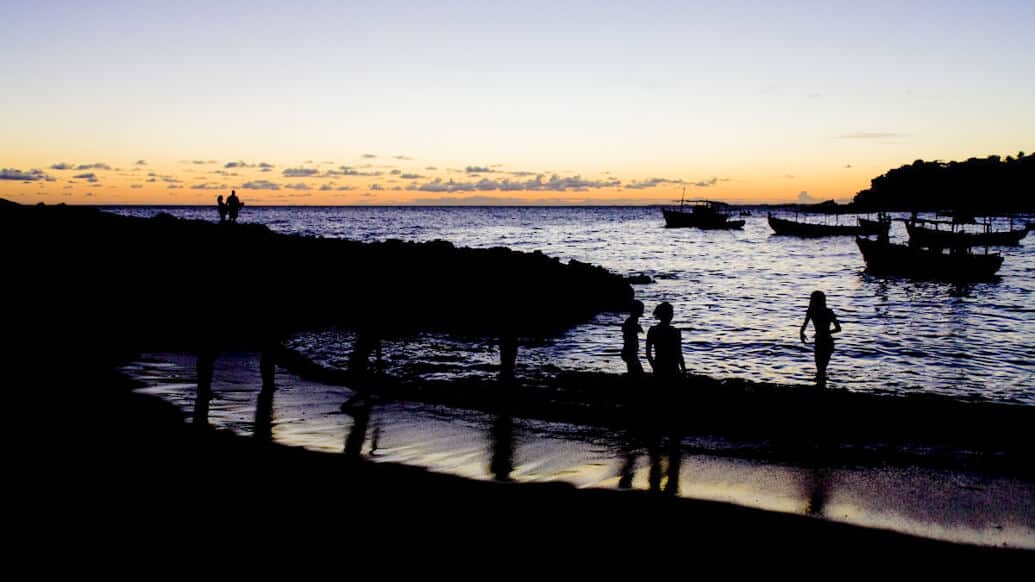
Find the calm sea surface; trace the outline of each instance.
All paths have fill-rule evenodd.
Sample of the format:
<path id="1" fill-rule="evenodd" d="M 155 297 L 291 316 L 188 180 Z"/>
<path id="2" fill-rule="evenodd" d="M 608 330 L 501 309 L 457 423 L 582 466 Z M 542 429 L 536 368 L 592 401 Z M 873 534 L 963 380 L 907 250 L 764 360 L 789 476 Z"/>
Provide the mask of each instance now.
<path id="1" fill-rule="evenodd" d="M 924 392 L 1035 405 L 1035 236 L 1029 236 L 1020 246 L 995 249 L 1006 257 L 997 281 L 964 286 L 874 277 L 863 273 L 864 263 L 852 237 L 801 239 L 773 235 L 762 211 L 749 216 L 744 231 L 703 231 L 695 229 L 665 229 L 659 209 L 643 207 L 407 207 L 247 207 L 241 220 L 262 223 L 279 232 L 372 241 L 394 239 L 422 241 L 444 239 L 459 246 L 484 247 L 503 246 L 598 264 L 622 275 L 647 274 L 656 283 L 635 286 L 636 296 L 648 306 L 643 329 L 653 323 L 649 313 L 660 300 L 675 305 L 675 326 L 682 327 L 687 368 L 702 374 L 789 383 L 809 383 L 814 373 L 811 348 L 800 343 L 798 333 L 811 290 L 824 290 L 843 327 L 829 371 L 831 386 L 856 391 Z M 519 356 L 519 372 L 570 370 L 625 371 L 620 358 L 622 314 L 606 314 L 544 344 L 524 347 Z M 385 348 L 390 373 L 441 377 L 491 373 L 497 357 L 490 343 L 460 342 L 444 336 L 424 335 L 387 341 Z M 316 330 L 293 338 L 290 344 L 323 363 L 338 367 L 346 362 L 352 339 L 347 331 Z M 106 210 L 143 217 L 165 212 L 181 217 L 215 220 L 215 209 L 204 207 L 153 208 L 129 207 Z M 893 224 L 892 239 L 906 240 L 903 224 Z"/>

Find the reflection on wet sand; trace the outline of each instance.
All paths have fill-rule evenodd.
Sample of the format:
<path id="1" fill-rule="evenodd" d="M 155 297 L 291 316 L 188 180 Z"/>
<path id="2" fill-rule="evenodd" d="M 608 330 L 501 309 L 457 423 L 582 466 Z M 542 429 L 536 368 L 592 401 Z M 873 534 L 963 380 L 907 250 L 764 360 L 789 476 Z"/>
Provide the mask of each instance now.
<path id="1" fill-rule="evenodd" d="M 511 481 L 514 468 L 515 451 L 514 424 L 509 397 L 504 396 L 498 404 L 496 414 L 490 428 L 489 441 L 491 459 L 489 465 L 489 472 L 495 481 L 506 482 Z"/>
<path id="2" fill-rule="evenodd" d="M 186 419 L 285 444 L 341 453 L 369 460 L 399 462 L 468 477 L 522 482 L 563 480 L 581 487 L 635 488 L 694 498 L 726 502 L 957 541 L 1035 547 L 1035 484 L 1023 478 L 949 469 L 922 468 L 909 465 L 843 465 L 839 442 L 818 442 L 805 427 L 796 442 L 766 443 L 722 441 L 696 434 L 675 435 L 665 431 L 643 431 L 638 427 L 616 435 L 612 430 L 530 420 L 512 414 L 512 408 L 502 406 L 487 413 L 454 410 L 439 406 L 385 401 L 355 409 L 344 423 L 340 404 L 351 394 L 348 390 L 306 381 L 283 372 L 276 393 L 262 391 L 255 356 L 223 356 L 211 390 L 219 394 L 218 400 L 199 399 L 194 357 L 171 354 L 131 365 L 125 371 L 150 385 L 142 390 L 180 406 Z M 749 451 L 770 450 L 775 446 L 812 453 L 781 462 Z M 278 430 L 272 431 L 274 395 Z"/>
<path id="3" fill-rule="evenodd" d="M 256 406 L 254 430 L 253 435 L 255 439 L 264 442 L 273 442 L 273 406 L 275 389 L 272 385 L 268 384 L 263 386 L 258 396 Z"/>

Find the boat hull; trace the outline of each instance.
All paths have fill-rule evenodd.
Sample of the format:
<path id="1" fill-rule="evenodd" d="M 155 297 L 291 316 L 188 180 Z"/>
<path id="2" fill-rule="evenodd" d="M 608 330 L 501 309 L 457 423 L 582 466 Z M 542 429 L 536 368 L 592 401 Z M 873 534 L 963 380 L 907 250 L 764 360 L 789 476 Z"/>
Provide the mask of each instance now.
<path id="1" fill-rule="evenodd" d="M 942 253 L 938 251 L 862 238 L 857 237 L 856 241 L 866 263 L 868 272 L 877 275 L 897 275 L 920 279 L 955 281 L 976 281 L 993 279 L 1003 262 L 1003 256 L 996 254 Z"/>
<path id="2" fill-rule="evenodd" d="M 811 238 L 816 237 L 839 236 L 852 236 L 864 234 L 875 234 L 886 233 L 890 227 L 890 223 L 886 221 L 876 221 L 859 219 L 859 225 L 834 225 L 810 223 L 784 219 L 769 215 L 768 220 L 770 226 L 776 234 Z"/>

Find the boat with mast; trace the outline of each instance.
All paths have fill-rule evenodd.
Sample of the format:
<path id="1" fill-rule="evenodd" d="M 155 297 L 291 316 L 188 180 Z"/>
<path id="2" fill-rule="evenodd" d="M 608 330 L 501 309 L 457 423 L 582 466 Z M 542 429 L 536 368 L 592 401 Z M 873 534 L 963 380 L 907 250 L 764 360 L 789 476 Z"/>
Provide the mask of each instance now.
<path id="1" fill-rule="evenodd" d="M 976 246 L 1016 246 L 1025 238 L 1029 230 L 1027 226 L 1017 229 L 1013 228 L 1012 216 L 1009 229 L 1004 231 L 993 231 L 991 217 L 985 217 L 980 231 L 966 230 L 963 225 L 978 223 L 973 218 L 954 215 L 951 220 L 923 219 L 914 216 L 904 221 L 910 237 L 910 244 L 925 247 L 947 248 L 955 245 Z M 942 229 L 945 224 L 948 228 Z"/>
<path id="2" fill-rule="evenodd" d="M 720 229 L 742 229 L 746 221 L 731 219 L 731 210 L 729 205 L 722 202 L 706 200 L 685 200 L 685 187 L 678 207 L 663 207 L 662 211 L 665 221 L 666 228 L 682 228 L 689 227 L 709 230 Z"/>

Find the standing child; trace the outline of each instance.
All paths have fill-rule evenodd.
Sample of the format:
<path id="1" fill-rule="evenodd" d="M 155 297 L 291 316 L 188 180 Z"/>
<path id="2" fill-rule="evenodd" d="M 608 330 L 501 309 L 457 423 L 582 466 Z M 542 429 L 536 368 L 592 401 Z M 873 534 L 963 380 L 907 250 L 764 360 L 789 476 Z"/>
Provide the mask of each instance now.
<path id="1" fill-rule="evenodd" d="M 826 386 L 826 370 L 834 349 L 834 341 L 831 334 L 841 332 L 841 326 L 833 311 L 826 306 L 826 297 L 822 291 L 816 290 L 810 295 L 810 303 L 800 330 L 800 338 L 803 343 L 807 342 L 806 328 L 810 320 L 813 322 L 815 331 L 814 342 L 814 356 L 817 370 L 816 379 L 817 387 L 822 388 Z"/>
<path id="2" fill-rule="evenodd" d="M 638 335 L 644 332 L 639 323 L 639 318 L 644 314 L 644 304 L 639 300 L 633 301 L 629 316 L 622 325 L 623 345 L 621 356 L 622 360 L 626 362 L 629 376 L 634 377 L 640 377 L 643 373 L 643 368 L 640 362 L 638 352 Z"/>

